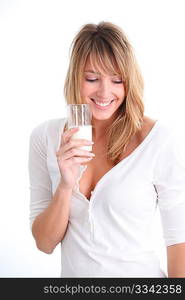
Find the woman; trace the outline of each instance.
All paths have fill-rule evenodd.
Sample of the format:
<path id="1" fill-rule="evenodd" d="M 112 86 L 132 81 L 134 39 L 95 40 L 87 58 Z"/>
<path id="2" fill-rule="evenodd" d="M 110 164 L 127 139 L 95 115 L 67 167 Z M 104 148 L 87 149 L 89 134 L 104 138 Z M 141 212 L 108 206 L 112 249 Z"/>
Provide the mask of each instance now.
<path id="1" fill-rule="evenodd" d="M 185 169 L 180 160 L 175 147 L 173 135 L 168 127 L 163 124 L 144 115 L 143 94 L 143 81 L 130 43 L 120 28 L 110 22 L 102 22 L 98 25 L 90 24 L 84 25 L 73 41 L 73 45 L 70 62 L 65 85 L 65 96 L 68 104 L 88 103 L 92 111 L 93 141 L 92 153 L 78 148 L 83 145 L 90 145 L 91 141 L 81 140 L 71 140 L 72 135 L 79 129 L 67 129 L 67 119 L 56 119 L 47 121 L 37 126 L 33 131 L 30 138 L 29 168 L 31 197 L 31 222 L 32 230 L 38 249 L 46 253 L 52 253 L 56 246 L 61 243 L 62 271 L 62 277 L 185 277 L 185 199 L 184 195 L 185 177 Z M 168 274 L 164 274 L 159 265 L 159 261 L 152 248 L 150 241 L 151 235 L 150 231 L 157 204 L 161 213 L 164 235 L 164 239 L 167 249 Z"/>

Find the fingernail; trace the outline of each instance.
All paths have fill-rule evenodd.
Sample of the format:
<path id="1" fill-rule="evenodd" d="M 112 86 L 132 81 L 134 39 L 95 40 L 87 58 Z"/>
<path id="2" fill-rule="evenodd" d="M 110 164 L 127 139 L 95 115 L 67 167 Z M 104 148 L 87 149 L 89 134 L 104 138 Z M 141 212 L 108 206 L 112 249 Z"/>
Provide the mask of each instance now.
<path id="1" fill-rule="evenodd" d="M 74 127 L 70 128 L 70 130 L 78 130 L 80 128 L 78 127 Z"/>
<path id="2" fill-rule="evenodd" d="M 94 144 L 94 142 L 88 140 L 84 141 L 90 145 Z"/>

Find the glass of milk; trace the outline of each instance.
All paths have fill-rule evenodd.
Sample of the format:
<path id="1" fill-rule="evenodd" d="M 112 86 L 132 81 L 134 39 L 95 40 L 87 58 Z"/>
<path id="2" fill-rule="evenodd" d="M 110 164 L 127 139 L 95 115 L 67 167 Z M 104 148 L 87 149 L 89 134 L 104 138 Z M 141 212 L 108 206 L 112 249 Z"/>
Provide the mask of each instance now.
<path id="1" fill-rule="evenodd" d="M 68 125 L 68 129 L 72 128 L 77 127 L 79 128 L 78 132 L 74 133 L 71 139 L 85 139 L 91 141 L 92 141 L 92 126 L 91 122 L 92 118 L 92 115 L 89 104 L 69 104 L 67 107 Z M 92 151 L 92 147 L 91 145 L 89 146 L 83 146 L 79 148 L 86 150 L 91 151 Z"/>

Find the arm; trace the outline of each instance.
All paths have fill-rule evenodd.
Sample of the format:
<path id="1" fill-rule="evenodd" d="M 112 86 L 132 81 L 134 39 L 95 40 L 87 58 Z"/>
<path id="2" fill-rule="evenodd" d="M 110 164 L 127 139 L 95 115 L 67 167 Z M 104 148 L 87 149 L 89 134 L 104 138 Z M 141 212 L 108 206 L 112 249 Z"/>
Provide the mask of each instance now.
<path id="1" fill-rule="evenodd" d="M 167 265 L 168 277 L 185 277 L 185 217 L 184 219 L 185 211 L 185 169 L 184 158 L 180 151 L 183 148 L 177 145 L 180 145 L 173 133 L 164 145 L 160 150 L 155 170 L 155 184 L 158 200 L 158 204 L 160 212 L 163 230 L 163 235 L 167 249 Z"/>
<path id="2" fill-rule="evenodd" d="M 52 253 L 57 244 L 62 240 L 65 234 L 67 228 L 69 216 L 69 207 L 72 191 L 71 189 L 67 189 L 63 187 L 59 184 L 55 193 L 48 207 L 41 213 L 37 216 L 33 223 L 32 228 L 32 232 L 36 242 L 38 249 L 48 254 Z"/>
<path id="3" fill-rule="evenodd" d="M 51 253 L 64 236 L 67 227 L 69 214 L 69 204 L 71 196 L 71 190 L 64 188 L 60 180 L 54 195 L 52 192 L 52 184 L 47 165 L 47 133 L 48 123 L 44 122 L 35 128 L 32 132 L 30 137 L 29 154 L 29 165 L 28 163 L 30 182 L 30 220 L 32 232 L 38 248 L 45 253 Z"/>
<path id="4" fill-rule="evenodd" d="M 171 277 L 175 278 L 178 277 L 185 278 L 185 243 L 180 243 L 178 244 L 172 245 L 167 247 L 167 263 L 168 275 L 169 279 Z"/>
<path id="5" fill-rule="evenodd" d="M 79 146 L 88 145 L 91 143 L 83 140 L 76 140 L 70 141 L 71 137 L 78 128 L 73 128 L 62 134 L 60 149 L 56 152 L 57 160 L 61 176 L 61 178 L 57 188 L 54 194 L 52 192 L 52 184 L 47 165 L 47 135 L 46 133 L 48 124 L 46 123 L 41 124 L 33 130 L 30 139 L 29 162 L 30 190 L 30 217 L 32 232 L 38 248 L 45 253 L 51 253 L 59 242 L 63 239 L 67 228 L 69 217 L 69 209 L 73 186 L 74 186 L 78 177 L 78 169 L 80 163 L 89 161 L 93 157 L 89 157 L 88 151 L 78 149 Z M 83 156 L 88 156 L 87 159 Z"/>

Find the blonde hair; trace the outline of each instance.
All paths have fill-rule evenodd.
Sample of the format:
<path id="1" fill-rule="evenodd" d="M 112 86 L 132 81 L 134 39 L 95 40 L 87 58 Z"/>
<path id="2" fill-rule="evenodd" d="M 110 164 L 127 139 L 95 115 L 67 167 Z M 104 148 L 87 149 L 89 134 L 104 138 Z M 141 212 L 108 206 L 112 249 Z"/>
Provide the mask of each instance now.
<path id="1" fill-rule="evenodd" d="M 109 22 L 102 22 L 97 25 L 95 24 L 88 24 L 84 25 L 73 40 L 69 67 L 68 70 L 64 87 L 64 92 L 67 103 L 72 104 L 84 103 L 80 93 L 80 89 L 84 70 L 87 59 L 89 59 L 95 68 L 105 72 L 112 72 L 120 74 L 124 83 L 125 93 L 125 99 L 117 111 L 117 115 L 112 123 L 106 130 L 107 144 L 107 158 L 116 164 L 121 158 L 130 140 L 142 127 L 144 113 L 143 94 L 144 83 L 132 47 L 123 31 L 117 26 Z"/>

